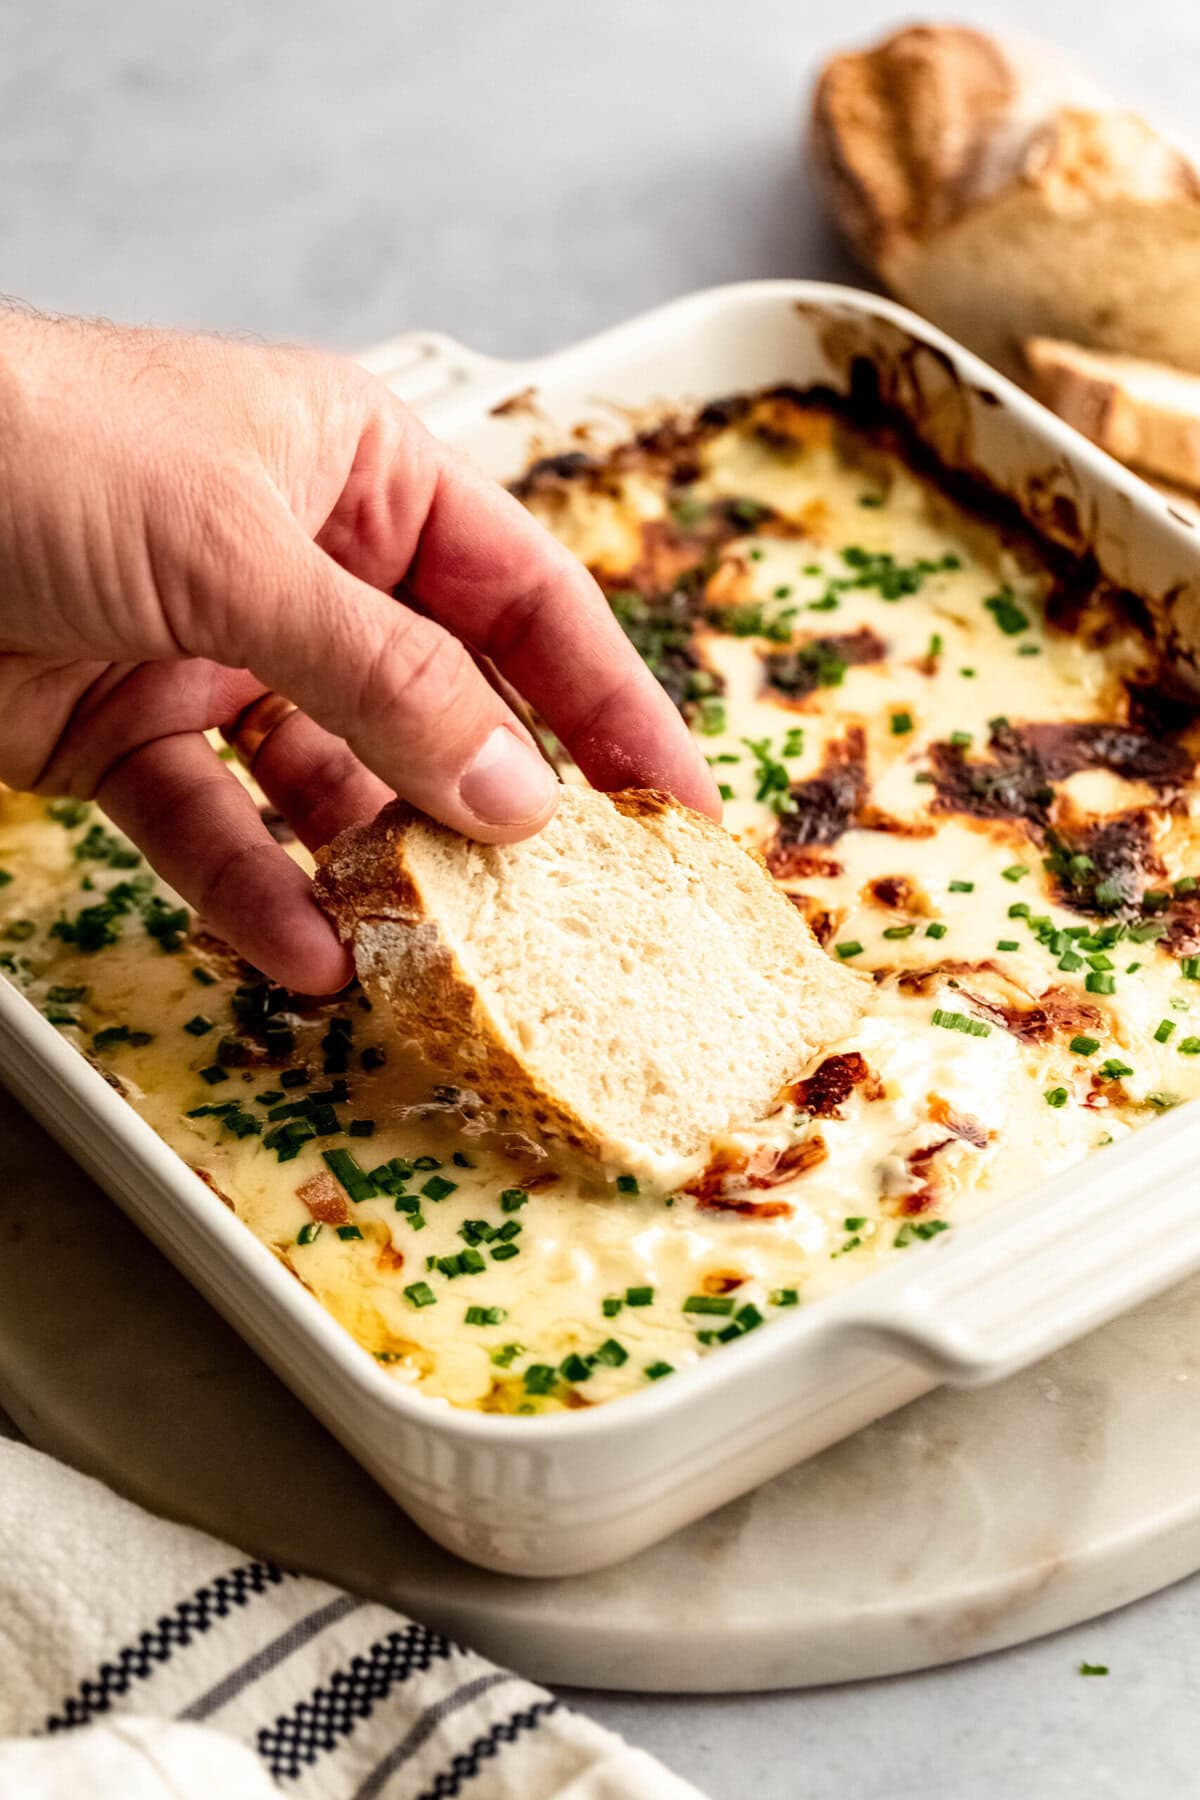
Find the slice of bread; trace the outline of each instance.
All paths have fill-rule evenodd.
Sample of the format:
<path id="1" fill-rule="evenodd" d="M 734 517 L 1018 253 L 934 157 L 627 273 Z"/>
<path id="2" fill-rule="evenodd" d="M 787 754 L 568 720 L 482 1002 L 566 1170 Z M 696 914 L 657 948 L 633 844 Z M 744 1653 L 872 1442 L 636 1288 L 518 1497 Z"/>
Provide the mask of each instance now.
<path id="1" fill-rule="evenodd" d="M 434 1066 L 536 1137 L 663 1188 L 675 1185 L 718 1132 L 757 1121 L 821 1046 L 848 1033 L 861 1011 L 871 984 L 828 959 L 763 864 L 717 825 L 658 792 L 632 789 L 613 796 L 565 785 L 553 820 L 535 837 L 499 847 L 473 842 L 397 802 L 368 825 L 345 832 L 318 855 L 317 894 L 354 952 L 363 985 Z"/>
<path id="2" fill-rule="evenodd" d="M 1021 376 L 1021 343 L 1031 336 L 1048 336 L 1200 370 L 1200 175 L 1185 152 L 1137 115 L 1116 108 L 1052 53 L 954 26 L 908 25 L 871 49 L 835 56 L 820 75 L 813 104 L 812 143 L 816 171 L 832 215 L 851 247 L 896 295 L 1006 371 Z"/>
<path id="3" fill-rule="evenodd" d="M 1200 488 L 1200 376 L 1161 363 L 1090 350 L 1062 340 L 1034 338 L 1024 346 L 1033 392 L 1053 411 L 1122 462 L 1194 492 Z"/>

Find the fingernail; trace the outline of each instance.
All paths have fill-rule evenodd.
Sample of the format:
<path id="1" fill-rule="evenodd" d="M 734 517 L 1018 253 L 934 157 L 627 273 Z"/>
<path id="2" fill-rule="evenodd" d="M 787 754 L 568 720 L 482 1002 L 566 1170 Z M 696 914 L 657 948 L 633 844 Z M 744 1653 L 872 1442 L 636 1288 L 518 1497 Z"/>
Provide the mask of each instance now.
<path id="1" fill-rule="evenodd" d="M 462 801 L 479 819 L 493 825 L 519 825 L 545 814 L 553 801 L 557 780 L 552 770 L 534 748 L 503 725 L 492 730 L 461 779 L 459 793 Z"/>

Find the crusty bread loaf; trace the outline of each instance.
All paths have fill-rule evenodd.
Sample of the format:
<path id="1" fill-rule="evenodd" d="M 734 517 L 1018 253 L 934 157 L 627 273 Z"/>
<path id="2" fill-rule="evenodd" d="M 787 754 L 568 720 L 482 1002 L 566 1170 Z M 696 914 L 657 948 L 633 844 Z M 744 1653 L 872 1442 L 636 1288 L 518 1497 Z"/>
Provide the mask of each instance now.
<path id="1" fill-rule="evenodd" d="M 1059 340 L 1038 338 L 1027 343 L 1024 351 L 1034 392 L 1050 409 L 1117 458 L 1142 471 L 1192 491 L 1200 490 L 1200 376 L 1158 363 L 1096 351 Z"/>
<path id="2" fill-rule="evenodd" d="M 812 144 L 818 177 L 835 220 L 855 251 L 898 296 L 1011 374 L 1022 374 L 1021 344 L 1030 337 L 1049 336 L 1200 370 L 1200 177 L 1188 157 L 1137 116 L 1108 107 L 1087 81 L 1053 57 L 955 26 L 908 26 L 870 50 L 835 57 L 820 75 L 813 107 Z"/>
<path id="3" fill-rule="evenodd" d="M 345 832 L 318 855 L 317 893 L 353 950 L 362 983 L 433 1065 L 540 1139 L 553 1139 L 606 1165 L 669 1187 L 718 1131 L 761 1118 L 821 1045 L 843 1036 L 855 1022 L 870 984 L 830 961 L 762 864 L 716 824 L 655 791 L 631 790 L 611 796 L 567 785 L 550 825 L 531 839 L 498 847 L 472 842 L 400 803 L 387 807 L 372 824 Z"/>

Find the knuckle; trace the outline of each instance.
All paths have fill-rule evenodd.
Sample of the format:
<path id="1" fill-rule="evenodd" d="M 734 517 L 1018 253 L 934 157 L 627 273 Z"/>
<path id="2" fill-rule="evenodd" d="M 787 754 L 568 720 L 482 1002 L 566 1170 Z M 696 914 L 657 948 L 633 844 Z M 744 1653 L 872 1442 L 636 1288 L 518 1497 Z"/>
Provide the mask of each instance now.
<path id="1" fill-rule="evenodd" d="M 261 892 L 269 883 L 269 863 L 275 859 L 271 845 L 251 841 L 230 849 L 207 875 L 197 896 L 197 911 L 211 918 L 225 911 L 234 916 L 253 917 Z"/>
<path id="2" fill-rule="evenodd" d="M 406 722 L 418 719 L 423 730 L 433 723 L 444 722 L 464 713 L 475 697 L 475 687 L 481 678 L 461 641 L 439 627 L 412 614 L 405 614 L 387 633 L 369 667 L 360 701 L 360 717 L 376 718 L 390 726 L 403 728 Z"/>

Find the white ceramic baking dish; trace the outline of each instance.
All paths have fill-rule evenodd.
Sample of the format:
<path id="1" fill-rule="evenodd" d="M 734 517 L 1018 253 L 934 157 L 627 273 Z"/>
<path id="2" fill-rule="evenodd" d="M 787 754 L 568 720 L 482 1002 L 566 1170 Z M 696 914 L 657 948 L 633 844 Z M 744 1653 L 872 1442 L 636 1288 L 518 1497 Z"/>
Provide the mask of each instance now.
<path id="1" fill-rule="evenodd" d="M 736 1342 L 647 1390 L 596 1409 L 531 1419 L 461 1413 L 398 1387 L 20 994 L 0 981 L 0 1076 L 425 1530 L 464 1557 L 500 1571 L 546 1577 L 595 1569 L 625 1557 L 943 1381 L 989 1382 L 1056 1348 L 1200 1267 L 1200 1104 L 1185 1108 L 980 1220 L 916 1249 L 859 1285 Z M 426 333 L 398 338 L 363 359 L 497 476 L 512 477 L 527 459 L 532 421 L 526 404 L 495 409 L 533 385 L 543 438 L 610 409 L 714 396 L 782 381 L 842 388 L 869 375 L 951 467 L 982 472 L 1046 531 L 1093 553 L 1106 576 L 1144 597 L 1173 655 L 1190 669 L 1200 636 L 1200 554 L 1189 520 L 981 363 L 905 311 L 867 294 L 806 282 L 761 282 L 697 294 L 536 363 L 500 364 Z"/>

